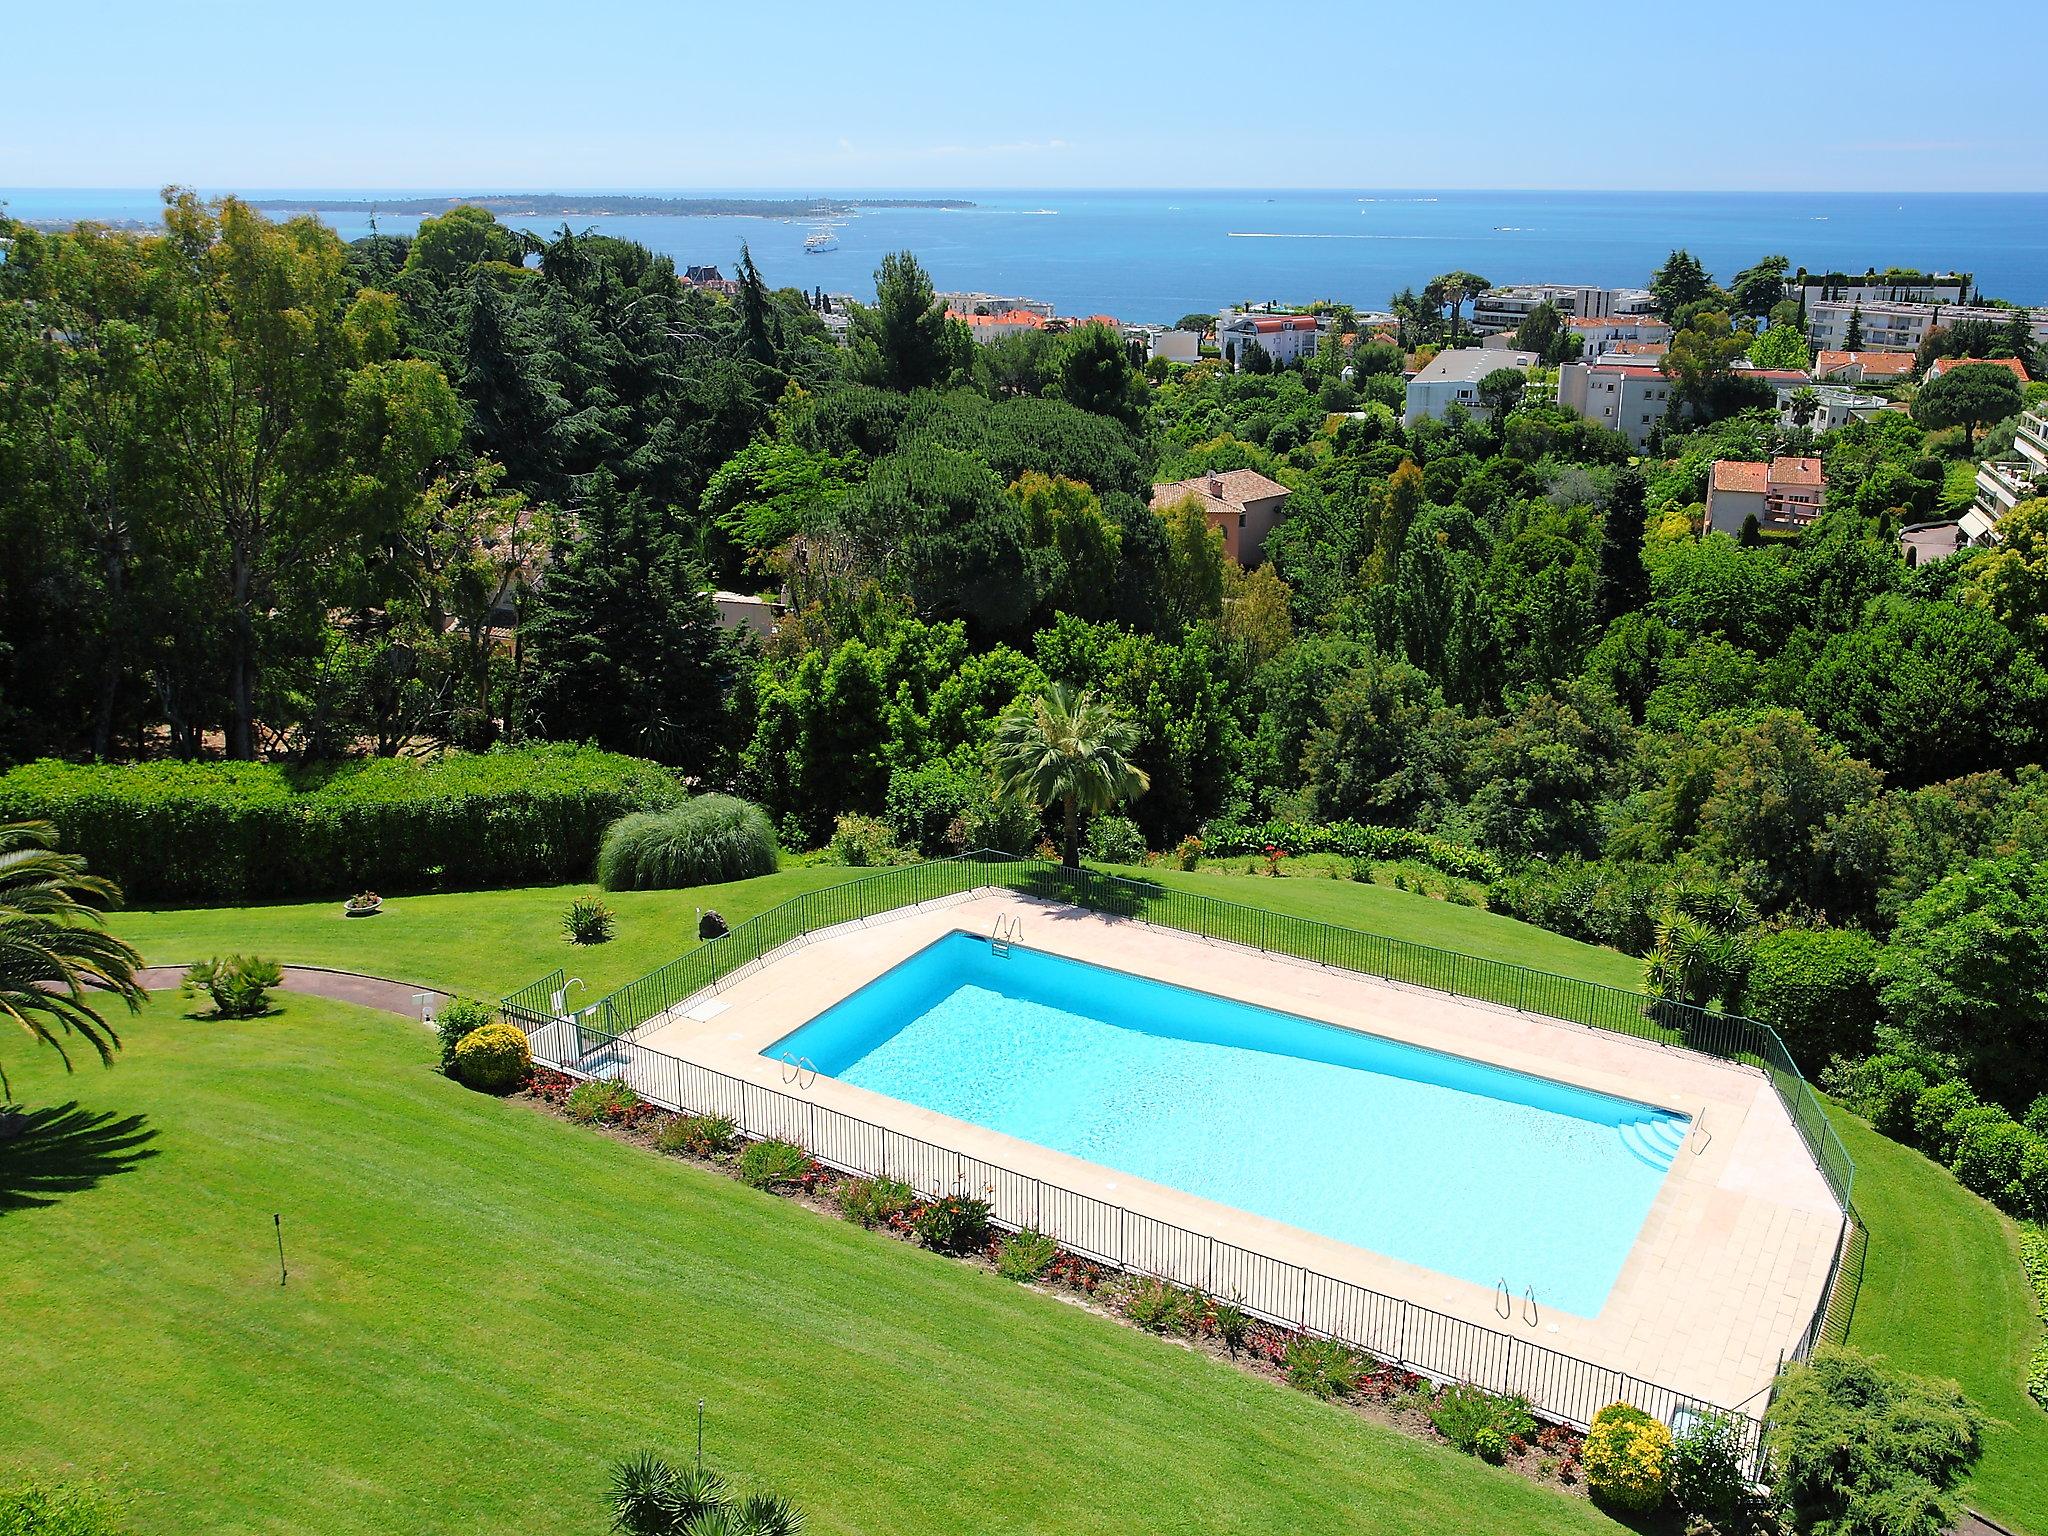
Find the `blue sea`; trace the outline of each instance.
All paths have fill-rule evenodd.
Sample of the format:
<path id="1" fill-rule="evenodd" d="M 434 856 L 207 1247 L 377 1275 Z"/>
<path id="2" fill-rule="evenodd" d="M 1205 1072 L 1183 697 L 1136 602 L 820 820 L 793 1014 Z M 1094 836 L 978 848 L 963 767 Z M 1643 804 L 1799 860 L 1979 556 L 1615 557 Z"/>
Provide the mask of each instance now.
<path id="1" fill-rule="evenodd" d="M 839 249 L 820 255 L 802 250 L 813 221 L 752 218 L 635 216 L 568 222 L 638 240 L 684 264 L 717 264 L 729 273 L 744 240 L 771 282 L 867 296 L 881 255 L 905 247 L 917 253 L 940 287 L 1049 299 L 1061 311 L 1157 322 L 1243 300 L 1334 300 L 1380 309 L 1393 291 L 1460 267 L 1498 282 L 1545 281 L 1638 286 L 1673 247 L 1685 246 L 1722 280 L 1764 254 L 1780 253 L 1812 271 L 1895 266 L 1973 271 L 1984 292 L 2019 303 L 2048 303 L 2048 194 L 1365 191 L 982 191 L 959 189 L 900 195 L 971 198 L 970 210 L 871 209 L 836 220 Z M 23 218 L 155 219 L 156 196 L 150 190 L 0 190 L 10 213 Z M 323 215 L 347 239 L 368 233 L 362 215 Z M 377 221 L 387 233 L 408 233 L 418 220 L 390 215 Z M 241 189 L 251 197 L 288 197 L 309 190 Z M 789 197 L 791 189 L 746 189 L 734 196 Z M 545 233 L 563 220 L 519 221 Z M 433 188 L 383 194 L 420 197 Z M 680 189 L 629 189 L 688 196 Z"/>

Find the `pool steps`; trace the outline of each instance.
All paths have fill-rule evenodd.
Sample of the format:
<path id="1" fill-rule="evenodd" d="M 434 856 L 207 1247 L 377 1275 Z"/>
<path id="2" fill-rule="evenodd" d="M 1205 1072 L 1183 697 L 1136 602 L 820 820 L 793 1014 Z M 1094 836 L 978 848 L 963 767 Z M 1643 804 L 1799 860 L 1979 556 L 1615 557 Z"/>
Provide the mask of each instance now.
<path id="1" fill-rule="evenodd" d="M 1641 1161 L 1661 1171 L 1669 1169 L 1677 1154 L 1685 1143 L 1687 1133 L 1681 1120 L 1668 1115 L 1654 1114 L 1624 1122 L 1617 1128 L 1620 1141 L 1626 1150 Z"/>

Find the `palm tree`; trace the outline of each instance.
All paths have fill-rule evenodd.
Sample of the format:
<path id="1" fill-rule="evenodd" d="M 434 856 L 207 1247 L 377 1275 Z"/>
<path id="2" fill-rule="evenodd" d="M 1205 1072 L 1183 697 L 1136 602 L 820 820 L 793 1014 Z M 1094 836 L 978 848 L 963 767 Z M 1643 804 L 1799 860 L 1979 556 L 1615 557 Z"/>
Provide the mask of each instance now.
<path id="1" fill-rule="evenodd" d="M 0 825 L 0 1016 L 11 1020 L 37 1040 L 56 1049 L 69 1071 L 72 1064 L 61 1035 L 79 1035 L 108 1065 L 121 1041 L 91 994 L 107 991 L 136 1012 L 144 996 L 135 976 L 143 961 L 135 948 L 103 931 L 104 912 L 120 904 L 120 890 L 109 880 L 88 874 L 82 856 L 58 852 L 56 828 L 45 821 Z M 0 1069 L 0 1099 L 11 1098 L 11 1086 Z"/>
<path id="2" fill-rule="evenodd" d="M 1149 775 L 1128 760 L 1137 740 L 1137 730 L 1092 689 L 1075 690 L 1057 682 L 1041 695 L 1016 701 L 998 721 L 990 749 L 991 767 L 1004 780 L 1004 791 L 1024 795 L 1043 807 L 1060 802 L 1064 817 L 1064 864 L 1077 869 L 1080 814 L 1103 812 L 1143 792 L 1149 785 Z"/>
<path id="3" fill-rule="evenodd" d="M 762 1492 L 738 1495 L 719 1473 L 699 1466 L 676 1469 L 657 1453 L 645 1451 L 614 1465 L 610 1497 L 613 1513 L 612 1529 L 624 1536 L 799 1536 L 805 1524 L 801 1511 L 780 1495 Z"/>

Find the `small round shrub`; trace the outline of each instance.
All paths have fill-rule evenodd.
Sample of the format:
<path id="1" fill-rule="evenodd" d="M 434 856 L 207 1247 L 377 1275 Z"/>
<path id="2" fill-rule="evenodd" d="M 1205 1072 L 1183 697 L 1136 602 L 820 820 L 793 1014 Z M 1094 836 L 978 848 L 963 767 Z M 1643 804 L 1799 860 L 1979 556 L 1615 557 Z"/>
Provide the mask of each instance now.
<path id="1" fill-rule="evenodd" d="M 515 1026 L 501 1022 L 482 1025 L 464 1036 L 454 1049 L 455 1075 L 459 1081 L 482 1092 L 500 1094 L 512 1091 L 525 1082 L 531 1071 L 531 1054 L 527 1035 Z"/>
<path id="2" fill-rule="evenodd" d="M 707 793 L 668 810 L 635 813 L 620 818 L 608 827 L 601 843 L 598 864 L 599 883 L 609 890 L 664 889 L 737 880 L 775 873 L 779 860 L 773 828 L 761 808 L 731 796 Z"/>
<path id="3" fill-rule="evenodd" d="M 1931 1086 L 1917 1097 L 1911 1113 L 1913 1142 L 1938 1161 L 1946 1163 L 1952 1160 L 1962 1129 L 1961 1118 L 1965 1111 L 1979 1108 L 1979 1101 L 1968 1084 L 1960 1080 L 1952 1080 Z"/>
<path id="4" fill-rule="evenodd" d="M 1087 850 L 1090 857 L 1100 862 L 1129 865 L 1143 862 L 1146 850 L 1142 834 L 1133 820 L 1121 815 L 1105 814 L 1094 817 L 1088 826 Z"/>
<path id="5" fill-rule="evenodd" d="M 797 1184 L 811 1170 L 811 1156 L 803 1147 L 788 1141 L 769 1139 L 751 1143 L 741 1153 L 737 1171 L 742 1181 L 756 1188 L 773 1190 Z"/>
<path id="6" fill-rule="evenodd" d="M 900 862 L 904 855 L 895 842 L 895 833 L 889 823 L 879 818 L 847 812 L 838 817 L 828 848 L 830 856 L 837 863 L 854 868 L 879 867 Z"/>
<path id="7" fill-rule="evenodd" d="M 1645 1513 L 1659 1508 L 1666 1494 L 1673 1438 L 1667 1425 L 1629 1404 L 1616 1402 L 1598 1411 L 1584 1445 L 1584 1464 L 1588 1490 L 1596 1500 L 1618 1511 Z"/>
<path id="8" fill-rule="evenodd" d="M 1206 1308 L 1202 1294 L 1161 1280 L 1148 1278 L 1138 1281 L 1124 1298 L 1123 1309 L 1126 1318 L 1147 1331 L 1193 1336 L 1200 1331 Z"/>
<path id="9" fill-rule="evenodd" d="M 729 1117 L 714 1115 L 675 1115 L 666 1120 L 656 1132 L 654 1142 L 658 1150 L 707 1158 L 720 1157 L 730 1152 L 738 1140 L 737 1126 Z"/>
<path id="10" fill-rule="evenodd" d="M 445 1075 L 454 1076 L 456 1048 L 465 1037 L 481 1028 L 496 1021 L 496 1011 L 489 1005 L 474 998 L 458 996 L 443 1004 L 433 1019 L 441 1047 L 441 1068 Z"/>
<path id="11" fill-rule="evenodd" d="M 986 1201 L 956 1194 L 945 1196 L 924 1206 L 913 1219 L 912 1230 L 922 1245 L 939 1252 L 961 1253 L 980 1248 L 987 1241 L 990 1207 Z"/>
<path id="12" fill-rule="evenodd" d="M 1035 1282 L 1048 1271 L 1058 1256 L 1058 1244 L 1049 1235 L 1029 1229 L 1024 1229 L 1006 1237 L 998 1244 L 995 1259 L 996 1271 L 1005 1278 L 1022 1283 Z"/>
<path id="13" fill-rule="evenodd" d="M 181 995 L 186 997 L 203 990 L 213 1003 L 216 1017 L 228 1019 L 253 1018 L 270 1012 L 269 990 L 282 984 L 281 968 L 275 961 L 260 957 L 231 955 L 223 959 L 217 957 L 191 966 L 181 984 Z"/>
<path id="14" fill-rule="evenodd" d="M 1496 1426 L 1489 1424 L 1481 1427 L 1474 1433 L 1471 1452 L 1491 1464 L 1498 1465 L 1505 1461 L 1508 1448 L 1507 1438 Z"/>

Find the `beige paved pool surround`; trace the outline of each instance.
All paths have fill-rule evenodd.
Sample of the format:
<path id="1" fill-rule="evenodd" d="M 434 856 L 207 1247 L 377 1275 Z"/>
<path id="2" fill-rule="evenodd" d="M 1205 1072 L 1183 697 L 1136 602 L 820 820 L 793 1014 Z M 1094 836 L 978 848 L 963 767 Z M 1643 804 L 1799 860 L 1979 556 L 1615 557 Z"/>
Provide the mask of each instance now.
<path id="1" fill-rule="evenodd" d="M 805 1096 L 926 1141 L 1284 1260 L 1518 1336 L 1722 1405 L 1757 1410 L 1781 1354 L 1796 1343 L 1822 1296 L 1841 1223 L 1841 1212 L 1770 1085 L 1759 1072 L 1598 1030 L 1251 952 L 1234 945 L 997 892 L 836 930 L 727 985 L 708 1006 L 683 1006 L 637 1033 L 644 1045 L 792 1093 L 765 1047 L 950 931 L 988 936 L 999 915 L 1021 919 L 1023 945 L 1696 1115 L 1703 1130 L 1675 1159 L 1605 1306 L 1591 1319 L 1540 1307 L 1538 1323 L 1503 1322 L 1488 1288 L 1266 1219 L 822 1076 Z"/>

